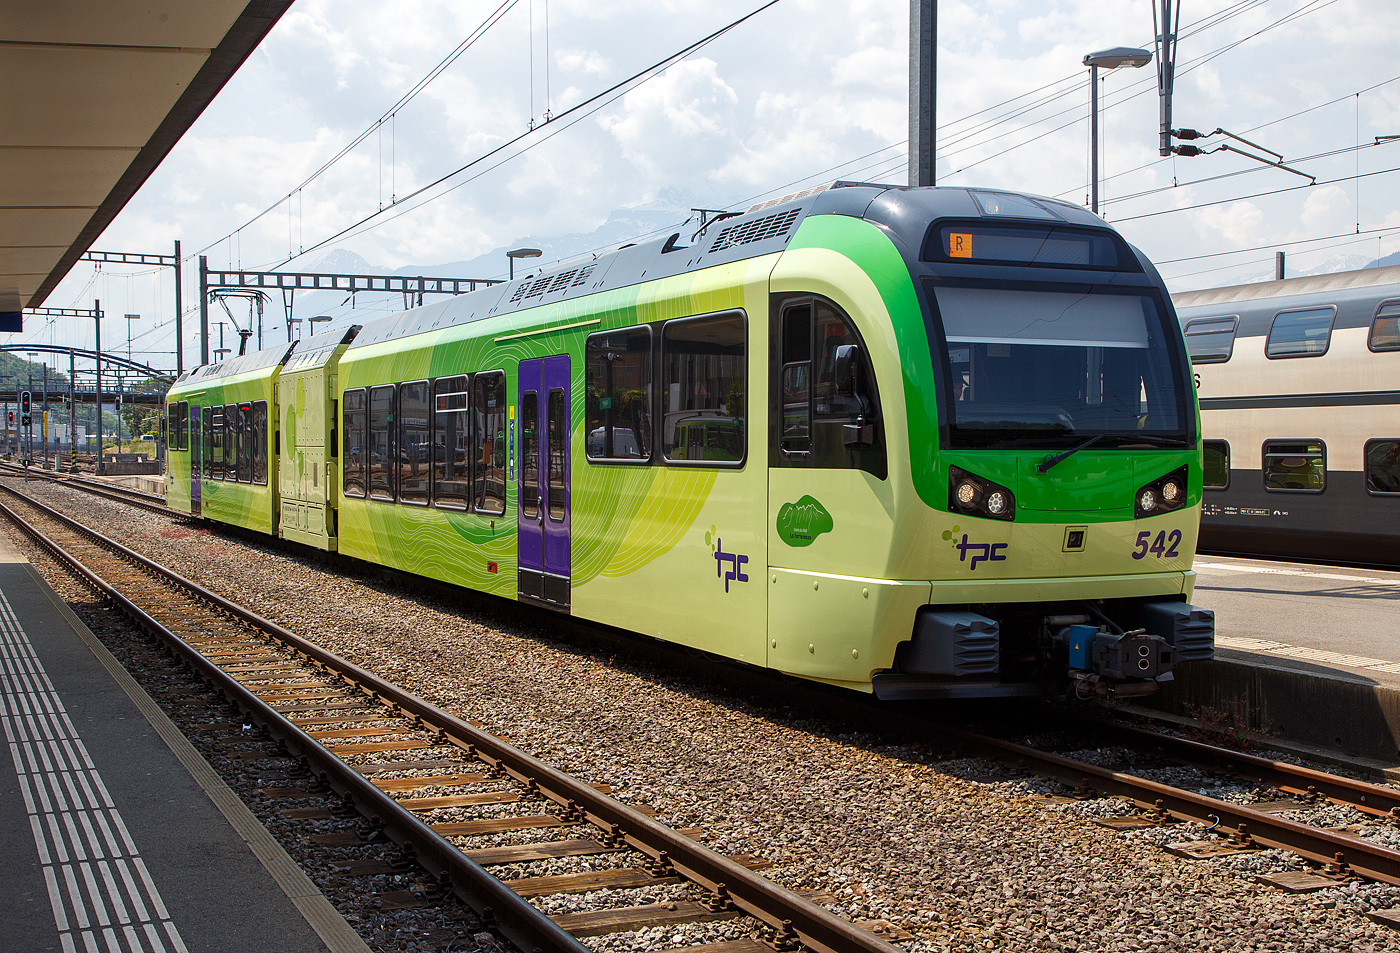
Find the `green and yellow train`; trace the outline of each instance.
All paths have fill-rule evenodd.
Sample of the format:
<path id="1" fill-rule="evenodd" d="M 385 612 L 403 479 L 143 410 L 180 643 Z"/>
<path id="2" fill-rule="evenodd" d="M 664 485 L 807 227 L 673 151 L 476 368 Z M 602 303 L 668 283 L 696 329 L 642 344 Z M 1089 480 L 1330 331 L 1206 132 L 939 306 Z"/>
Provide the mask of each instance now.
<path id="1" fill-rule="evenodd" d="M 182 511 L 802 677 L 896 699 L 1050 693 L 1143 694 L 1156 690 L 1178 661 L 1212 657 L 1213 616 L 1189 604 L 1202 488 L 1198 413 L 1184 343 L 1162 281 L 1148 260 L 1087 211 L 1054 200 L 986 190 L 837 184 L 684 232 L 310 339 L 191 370 L 169 391 L 167 502 Z"/>

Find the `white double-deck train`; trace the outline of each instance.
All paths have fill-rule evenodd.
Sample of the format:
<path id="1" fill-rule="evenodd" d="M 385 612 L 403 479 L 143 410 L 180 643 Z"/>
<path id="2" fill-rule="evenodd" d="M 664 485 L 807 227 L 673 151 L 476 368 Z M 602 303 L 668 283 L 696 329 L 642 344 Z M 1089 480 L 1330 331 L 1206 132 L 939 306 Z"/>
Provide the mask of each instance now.
<path id="1" fill-rule="evenodd" d="M 1400 267 L 1385 267 L 1198 291 L 1172 296 L 1198 381 L 1205 454 L 1205 488 L 1199 546 L 1201 551 L 1400 566 Z"/>

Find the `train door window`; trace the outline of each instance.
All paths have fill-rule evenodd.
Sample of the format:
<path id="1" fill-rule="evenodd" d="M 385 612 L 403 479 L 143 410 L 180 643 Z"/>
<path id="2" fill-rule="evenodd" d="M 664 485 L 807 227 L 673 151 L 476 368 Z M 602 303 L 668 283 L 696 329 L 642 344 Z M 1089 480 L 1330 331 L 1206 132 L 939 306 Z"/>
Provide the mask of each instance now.
<path id="1" fill-rule="evenodd" d="M 1382 495 L 1400 495 L 1400 439 L 1379 439 L 1366 441 L 1364 454 L 1367 492 Z"/>
<path id="2" fill-rule="evenodd" d="M 652 455 L 652 340 L 649 326 L 594 334 L 587 339 L 585 355 L 585 409 L 586 455 L 589 460 L 642 463 L 649 461 Z M 522 416 L 522 425 L 533 418 Z"/>
<path id="3" fill-rule="evenodd" d="M 566 474 L 567 433 L 568 423 L 564 390 L 556 387 L 548 392 L 547 417 L 548 460 L 547 465 L 547 502 L 549 519 L 555 522 L 562 522 L 566 514 L 565 486 Z"/>
<path id="4" fill-rule="evenodd" d="M 430 483 L 430 457 L 432 432 L 429 428 L 429 393 L 427 380 L 401 384 L 399 390 L 397 471 L 399 483 L 399 498 L 401 502 L 417 505 L 427 505 L 429 501 Z"/>
<path id="5" fill-rule="evenodd" d="M 1327 352 L 1336 311 L 1334 306 L 1278 312 L 1274 318 L 1266 342 L 1265 355 L 1270 359 L 1321 356 Z"/>
<path id="6" fill-rule="evenodd" d="M 266 485 L 268 481 L 268 406 L 266 401 L 256 401 L 252 403 L 251 416 L 252 445 L 253 449 L 251 482 L 261 485 Z"/>
<path id="7" fill-rule="evenodd" d="M 363 498 L 366 494 L 366 466 L 368 455 L 366 451 L 367 397 L 366 390 L 346 390 L 343 399 L 343 438 L 345 450 L 342 463 L 343 469 L 343 494 L 348 497 Z"/>
<path id="8" fill-rule="evenodd" d="M 1203 445 L 1203 486 L 1208 489 L 1226 489 L 1229 483 L 1229 460 L 1230 450 L 1228 442 L 1221 440 L 1204 440 Z"/>
<path id="9" fill-rule="evenodd" d="M 1191 364 L 1228 362 L 1231 357 L 1238 323 L 1238 315 L 1191 320 L 1184 327 L 1185 340 Z"/>
<path id="10" fill-rule="evenodd" d="M 503 514 L 505 509 L 506 427 L 507 400 L 504 374 L 499 372 L 477 374 L 474 379 L 473 398 L 474 436 L 474 505 L 479 512 L 495 515 Z"/>
<path id="11" fill-rule="evenodd" d="M 744 317 L 740 312 L 713 316 L 669 321 L 664 325 L 662 335 L 664 377 L 662 443 L 663 454 L 671 462 L 742 465 L 747 447 L 747 403 L 746 330 Z"/>
<path id="12" fill-rule="evenodd" d="M 1305 440 L 1273 440 L 1265 442 L 1263 449 L 1263 472 L 1265 490 L 1276 492 L 1322 493 L 1326 486 L 1325 446 L 1321 441 Z"/>
<path id="13" fill-rule="evenodd" d="M 537 519 L 539 514 L 539 464 L 538 425 L 538 391 L 527 391 L 522 398 L 520 418 L 521 434 L 521 473 L 519 489 L 522 512 L 526 518 Z"/>
<path id="14" fill-rule="evenodd" d="M 781 320 L 782 374 L 779 397 L 782 407 L 779 464 L 838 469 L 859 467 L 884 480 L 888 469 L 882 439 L 875 424 L 879 414 L 878 394 L 869 359 L 855 326 L 833 303 L 815 297 L 783 306 Z"/>
<path id="15" fill-rule="evenodd" d="M 395 488 L 393 480 L 395 455 L 394 438 L 394 384 L 370 389 L 368 419 L 368 490 L 371 499 L 393 501 Z"/>
<path id="16" fill-rule="evenodd" d="M 223 476 L 216 465 L 216 460 L 224 444 L 224 435 L 222 430 L 214 430 L 214 418 L 218 417 L 223 421 L 224 411 L 219 407 L 204 407 L 204 480 L 222 480 Z"/>
<path id="17" fill-rule="evenodd" d="M 469 381 L 467 376 L 437 379 L 434 383 L 432 500 L 436 506 L 455 509 L 467 509 L 471 503 Z"/>
<path id="18" fill-rule="evenodd" d="M 1373 351 L 1400 350 L 1400 300 L 1383 301 L 1378 307 L 1374 316 L 1368 339 L 1368 346 Z"/>
<path id="19" fill-rule="evenodd" d="M 781 337 L 782 357 L 781 397 L 782 407 L 782 419 L 780 445 L 782 452 L 789 454 L 808 454 L 811 448 L 812 302 L 804 303 L 783 309 Z"/>

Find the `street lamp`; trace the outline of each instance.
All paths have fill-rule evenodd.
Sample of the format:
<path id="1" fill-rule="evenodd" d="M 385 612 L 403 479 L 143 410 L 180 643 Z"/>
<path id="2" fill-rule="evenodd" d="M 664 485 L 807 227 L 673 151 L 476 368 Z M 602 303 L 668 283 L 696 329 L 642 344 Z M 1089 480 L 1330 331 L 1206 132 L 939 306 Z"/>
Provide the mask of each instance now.
<path id="1" fill-rule="evenodd" d="M 319 323 L 325 323 L 333 321 L 333 317 L 329 315 L 318 315 L 310 318 L 311 335 L 314 336 L 315 330 L 315 326 Z"/>
<path id="2" fill-rule="evenodd" d="M 1083 59 L 1083 64 L 1090 68 L 1091 78 L 1090 147 L 1091 211 L 1097 214 L 1099 210 L 1098 134 L 1098 68 L 1114 69 L 1126 66 L 1137 68 L 1147 65 L 1153 59 L 1151 51 L 1134 48 L 1119 47 L 1088 54 Z"/>
<path id="3" fill-rule="evenodd" d="M 510 250 L 506 253 L 510 262 L 510 279 L 513 280 L 514 261 L 517 259 L 534 258 L 542 257 L 542 249 L 523 247 Z"/>

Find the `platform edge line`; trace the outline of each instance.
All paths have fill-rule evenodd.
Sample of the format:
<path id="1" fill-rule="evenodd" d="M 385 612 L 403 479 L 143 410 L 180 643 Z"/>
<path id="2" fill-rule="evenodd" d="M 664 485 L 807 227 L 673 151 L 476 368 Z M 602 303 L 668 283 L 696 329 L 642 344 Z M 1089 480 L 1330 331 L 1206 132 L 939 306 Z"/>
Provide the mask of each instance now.
<path id="1" fill-rule="evenodd" d="M 277 884 L 332 953 L 372 953 L 371 949 L 257 818 L 121 664 L 39 574 L 27 560 L 23 565 L 56 609 L 128 696 Z"/>

